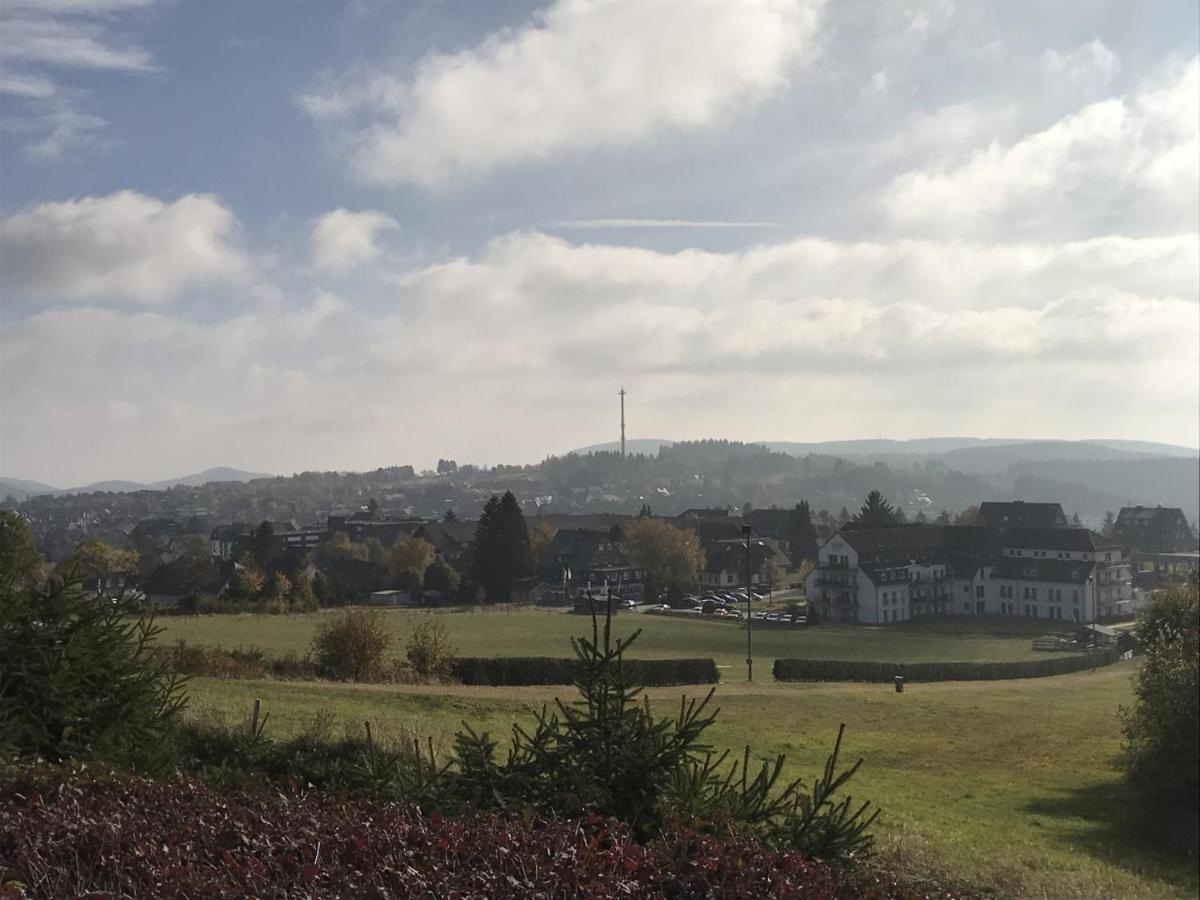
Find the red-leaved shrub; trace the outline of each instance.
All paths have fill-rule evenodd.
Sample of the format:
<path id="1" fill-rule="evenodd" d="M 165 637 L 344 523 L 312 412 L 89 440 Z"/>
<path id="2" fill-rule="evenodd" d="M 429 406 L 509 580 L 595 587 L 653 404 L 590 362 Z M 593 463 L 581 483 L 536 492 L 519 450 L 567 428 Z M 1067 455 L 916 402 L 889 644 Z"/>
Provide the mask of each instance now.
<path id="1" fill-rule="evenodd" d="M 184 777 L 161 781 L 57 769 L 26 774 L 0 792 L 0 897 L 283 897 L 768 898 L 903 898 L 915 896 L 877 878 L 843 871 L 793 853 L 768 853 L 753 839 L 724 841 L 689 831 L 648 846 L 635 844 L 625 828 L 596 818 L 526 820 L 508 815 L 469 815 L 456 819 L 428 816 L 395 804 L 348 800 L 316 793 L 297 797 L 217 794 Z"/>

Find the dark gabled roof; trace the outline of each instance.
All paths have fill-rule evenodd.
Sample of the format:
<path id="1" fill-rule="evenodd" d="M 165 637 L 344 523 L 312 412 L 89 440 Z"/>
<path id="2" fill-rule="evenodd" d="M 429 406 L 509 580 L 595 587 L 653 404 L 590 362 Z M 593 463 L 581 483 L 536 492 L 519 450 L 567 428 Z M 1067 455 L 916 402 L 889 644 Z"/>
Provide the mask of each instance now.
<path id="1" fill-rule="evenodd" d="M 1091 532 L 1084 528 L 1051 528 L 1013 527 L 1005 530 L 1003 534 L 1003 544 L 1004 548 L 1041 549 L 1060 551 L 1094 552 L 1096 548 Z"/>
<path id="2" fill-rule="evenodd" d="M 1003 528 L 1018 526 L 1033 527 L 1061 527 L 1066 525 L 1066 518 L 1060 503 L 1052 502 L 1029 502 L 1017 500 L 1015 501 L 985 501 L 980 505 L 979 514 L 983 524 L 990 527 Z"/>
<path id="3" fill-rule="evenodd" d="M 1186 517 L 1180 508 L 1159 506 L 1155 507 L 1134 506 L 1122 508 L 1119 512 L 1116 521 L 1118 525 L 1167 521 L 1173 523 L 1181 520 L 1186 523 Z"/>
<path id="4" fill-rule="evenodd" d="M 542 573 L 557 573 L 564 564 L 569 565 L 579 578 L 585 570 L 598 567 L 622 567 L 626 565 L 626 560 L 617 548 L 609 546 L 612 540 L 606 533 L 583 529 L 560 529 L 545 548 L 537 562 L 538 571 Z"/>
<path id="5" fill-rule="evenodd" d="M 725 571 L 746 572 L 746 551 L 744 542 L 732 541 L 714 544 L 706 553 L 705 571 L 709 573 L 717 573 Z M 755 573 L 759 572 L 766 558 L 775 556 L 776 551 L 768 544 L 754 541 L 751 545 L 751 567 Z"/>
<path id="6" fill-rule="evenodd" d="M 882 528 L 843 530 L 838 535 L 860 553 L 874 556 L 879 554 L 890 555 L 903 552 L 943 550 L 945 546 L 944 537 L 944 527 L 921 525 L 907 525 Z"/>
<path id="7" fill-rule="evenodd" d="M 992 578 L 1009 580 L 1038 581 L 1073 584 L 1083 584 L 1090 576 L 1095 564 L 1089 561 L 1019 558 L 1004 557 L 1000 560 L 992 572 Z"/>
<path id="8" fill-rule="evenodd" d="M 792 510 L 786 509 L 771 509 L 753 509 L 742 514 L 742 521 L 751 525 L 755 533 L 766 535 L 778 534 L 782 535 L 787 533 L 791 520 Z"/>
<path id="9" fill-rule="evenodd" d="M 418 527 L 414 533 L 431 543 L 436 547 L 443 550 L 452 547 L 464 547 L 473 544 L 478 523 L 472 519 L 453 522 L 434 522 L 426 523 Z"/>
<path id="10" fill-rule="evenodd" d="M 538 522 L 544 522 L 559 530 L 581 530 L 611 535 L 613 528 L 620 528 L 632 521 L 634 517 L 627 514 L 564 514 L 548 513 L 527 518 L 526 522 L 530 532 Z"/>

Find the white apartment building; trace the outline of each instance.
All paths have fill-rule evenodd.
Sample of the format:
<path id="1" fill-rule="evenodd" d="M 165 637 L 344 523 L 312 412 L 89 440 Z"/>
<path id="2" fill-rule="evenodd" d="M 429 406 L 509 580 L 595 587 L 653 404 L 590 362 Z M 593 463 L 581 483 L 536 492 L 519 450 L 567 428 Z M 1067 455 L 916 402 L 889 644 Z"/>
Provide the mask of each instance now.
<path id="1" fill-rule="evenodd" d="M 841 531 L 819 548 L 817 566 L 806 578 L 806 594 L 824 621 L 890 624 L 932 614 L 1008 615 L 1087 623 L 1118 612 L 1118 602 L 1132 597 L 1130 566 L 1119 547 L 1106 545 L 1085 529 L 1016 527 L 1002 530 L 980 526 L 911 526 Z"/>

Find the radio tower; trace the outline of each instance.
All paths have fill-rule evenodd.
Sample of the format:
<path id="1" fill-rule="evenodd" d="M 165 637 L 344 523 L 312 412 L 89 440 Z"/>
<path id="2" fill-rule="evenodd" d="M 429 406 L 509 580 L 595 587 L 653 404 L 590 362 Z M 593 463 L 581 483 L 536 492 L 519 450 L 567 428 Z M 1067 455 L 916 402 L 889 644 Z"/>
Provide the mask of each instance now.
<path id="1" fill-rule="evenodd" d="M 621 458 L 625 459 L 625 427 L 624 400 L 626 393 L 622 385 L 619 392 L 620 400 L 620 426 Z"/>

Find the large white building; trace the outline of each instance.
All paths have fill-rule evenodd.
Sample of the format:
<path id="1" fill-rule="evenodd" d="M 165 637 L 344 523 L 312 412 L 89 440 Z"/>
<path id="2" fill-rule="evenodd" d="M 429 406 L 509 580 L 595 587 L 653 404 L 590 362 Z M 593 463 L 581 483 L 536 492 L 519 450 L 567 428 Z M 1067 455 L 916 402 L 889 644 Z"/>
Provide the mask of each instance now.
<path id="1" fill-rule="evenodd" d="M 1109 545 L 1083 528 L 947 526 L 912 525 L 842 531 L 819 547 L 817 565 L 806 579 L 807 596 L 824 621 L 887 624 L 933 614 L 1004 615 L 1043 618 L 1085 624 L 1118 612 L 1118 603 L 1132 597 L 1130 566 L 1120 546 Z"/>

